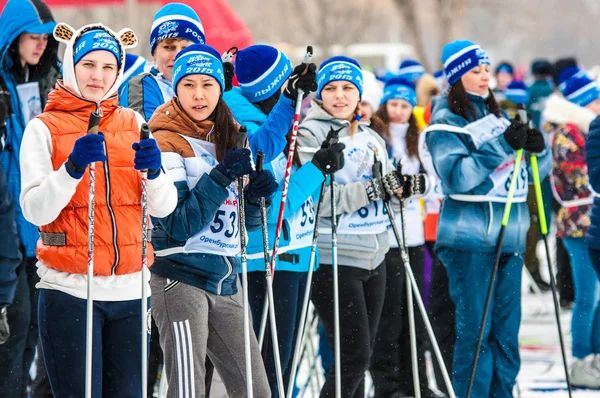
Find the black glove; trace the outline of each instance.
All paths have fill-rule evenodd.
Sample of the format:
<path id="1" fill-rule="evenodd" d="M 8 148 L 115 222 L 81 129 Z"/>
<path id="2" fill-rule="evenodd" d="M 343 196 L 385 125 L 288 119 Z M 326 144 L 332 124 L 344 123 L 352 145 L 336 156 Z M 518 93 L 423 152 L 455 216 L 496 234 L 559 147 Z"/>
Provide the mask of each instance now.
<path id="1" fill-rule="evenodd" d="M 312 159 L 312 163 L 322 172 L 324 176 L 333 174 L 335 173 L 344 167 L 344 156 L 343 149 L 345 148 L 345 144 L 341 143 L 336 143 L 326 148 L 322 148 L 317 151 Z"/>
<path id="2" fill-rule="evenodd" d="M 4 307 L 0 309 L 0 345 L 5 343 L 8 339 L 10 336 L 10 330 L 7 318 L 7 309 L 8 308 Z"/>
<path id="3" fill-rule="evenodd" d="M 401 173 L 399 169 L 393 171 L 386 174 L 383 178 L 383 183 L 388 197 L 391 197 L 397 194 L 398 191 L 403 188 L 404 177 Z"/>
<path id="4" fill-rule="evenodd" d="M 318 87 L 316 79 L 316 64 L 312 63 L 309 64 L 306 73 L 303 73 L 307 65 L 303 63 L 294 68 L 291 75 L 288 80 L 287 86 L 284 91 L 284 95 L 294 101 L 296 101 L 298 94 L 298 89 L 302 89 L 305 95 L 310 93 L 316 91 Z"/>
<path id="5" fill-rule="evenodd" d="M 230 62 L 224 62 L 223 64 L 225 81 L 224 82 L 224 91 L 226 92 L 232 89 L 233 85 L 233 79 L 235 74 L 234 71 L 234 65 Z"/>
<path id="6" fill-rule="evenodd" d="M 374 178 L 369 181 L 364 183 L 368 198 L 372 202 L 378 200 L 388 200 L 389 198 L 383 182 L 384 178 Z"/>
<path id="7" fill-rule="evenodd" d="M 225 154 L 223 160 L 209 173 L 210 177 L 224 187 L 226 187 L 236 178 L 248 174 L 252 171 L 251 154 L 250 150 L 246 148 L 239 149 L 235 148 L 230 148 Z"/>
<path id="8" fill-rule="evenodd" d="M 423 195 L 426 190 L 427 178 L 425 174 L 408 175 L 404 176 L 404 181 L 402 193 L 401 199 L 406 199 L 414 195 Z"/>
<path id="9" fill-rule="evenodd" d="M 507 143 L 515 150 L 523 149 L 527 141 L 527 136 L 528 126 L 520 122 L 520 120 L 512 120 L 510 126 L 508 126 L 504 133 L 504 137 Z"/>
<path id="10" fill-rule="evenodd" d="M 262 170 L 261 172 L 253 171 L 250 175 L 249 182 L 243 190 L 249 203 L 258 205 L 261 198 L 268 198 L 277 190 L 278 186 L 272 173 L 268 170 Z"/>
<path id="11" fill-rule="evenodd" d="M 527 140 L 523 148 L 524 149 L 532 153 L 538 153 L 542 152 L 545 148 L 545 140 L 542 133 L 538 130 L 534 128 L 530 128 L 527 132 Z"/>

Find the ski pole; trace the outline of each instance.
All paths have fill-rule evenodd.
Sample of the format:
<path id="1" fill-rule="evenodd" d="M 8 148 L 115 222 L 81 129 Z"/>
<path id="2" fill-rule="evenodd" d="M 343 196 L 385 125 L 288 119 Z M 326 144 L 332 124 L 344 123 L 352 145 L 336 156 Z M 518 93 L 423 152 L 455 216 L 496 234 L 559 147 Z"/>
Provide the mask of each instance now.
<path id="1" fill-rule="evenodd" d="M 282 196 L 278 215 L 273 246 L 273 250 L 270 265 L 271 273 L 274 274 L 275 262 L 277 258 L 277 252 L 282 225 L 290 178 L 293 162 L 296 144 L 299 121 L 304 91 L 299 88 L 295 106 L 295 112 L 293 121 L 292 132 L 289 143 L 287 162 L 282 191 Z M 260 348 L 262 347 L 266 326 L 268 306 L 268 300 L 265 300 L 261 321 L 258 340 Z M 305 71 L 307 70 L 312 58 L 313 52 L 312 46 L 308 46 L 303 62 L 305 66 Z"/>
<path id="2" fill-rule="evenodd" d="M 310 298 L 314 265 L 316 260 L 316 252 L 318 240 L 318 228 L 321 216 L 322 203 L 327 182 L 326 178 L 321 185 L 319 198 L 317 205 L 313 235 L 307 280 L 304 295 L 299 328 L 296 339 L 289 382 L 288 383 L 287 398 L 292 398 L 293 388 L 295 384 L 296 370 L 299 364 L 299 358 L 301 349 L 303 342 L 303 337 L 306 327 Z M 326 147 L 329 147 L 339 141 L 339 130 L 335 130 L 331 129 L 326 139 Z"/>
<path id="3" fill-rule="evenodd" d="M 466 398 L 470 397 L 475 377 L 476 369 L 483 340 L 484 332 L 494 287 L 496 277 L 502 252 L 502 245 L 506 228 L 508 224 L 512 202 L 516 188 L 522 158 L 523 150 L 519 149 L 516 154 L 514 168 L 504 209 L 504 212 L 496 248 L 495 258 L 490 281 L 485 302 L 483 315 L 473 360 Z"/>
<path id="4" fill-rule="evenodd" d="M 406 277 L 406 294 L 408 315 L 411 359 L 414 394 L 415 398 L 421 398 L 417 350 L 415 320 L 413 298 L 413 292 L 410 279 Z M 402 241 L 398 240 L 398 245 L 405 268 L 410 267 L 409 261 L 408 250 L 406 243 L 406 238 Z M 382 179 L 382 163 L 378 160 L 376 151 L 374 154 L 374 163 L 372 169 L 373 179 Z M 388 217 L 393 225 L 393 219 L 392 214 L 390 211 L 389 204 L 384 198 L 383 202 L 388 213 Z M 400 200 L 400 205 L 402 220 L 404 224 L 404 206 L 401 198 Z"/>
<path id="5" fill-rule="evenodd" d="M 263 248 L 266 270 L 267 297 L 269 304 L 270 332 L 272 339 L 273 351 L 278 391 L 280 397 L 285 397 L 284 389 L 278 338 L 276 323 L 275 312 L 273 289 L 273 279 L 269 263 L 268 234 L 266 205 L 264 198 L 260 198 L 260 207 L 262 230 L 263 244 Z M 256 172 L 259 173 L 263 170 L 264 159 L 265 155 L 261 152 L 257 152 Z"/>
<path id="6" fill-rule="evenodd" d="M 394 219 L 392 209 L 387 199 L 384 203 L 395 238 L 400 249 L 402 258 L 405 266 L 405 271 L 412 286 L 412 290 L 427 331 L 437 361 L 438 361 L 444 382 L 449 394 L 450 398 L 456 398 L 453 387 L 434 332 L 432 327 L 415 278 L 410 264 L 410 260 L 403 242 L 406 242 L 406 229 L 405 216 L 404 212 L 405 208 L 402 200 L 400 200 L 401 212 L 402 237 L 401 237 Z M 419 190 L 414 194 L 423 194 L 423 190 Z M 424 188 L 425 184 L 419 184 Z"/>
<path id="7" fill-rule="evenodd" d="M 148 234 L 148 214 L 147 191 L 147 176 L 148 170 L 146 169 L 141 171 L 141 196 L 142 218 L 142 283 L 141 290 L 142 294 L 141 301 L 141 336 L 142 342 L 141 351 L 142 359 L 141 363 L 142 369 L 142 397 L 147 398 L 148 354 L 148 303 L 148 287 L 147 268 L 148 264 L 147 259 L 147 248 L 149 239 Z M 150 137 L 150 128 L 145 122 L 141 127 L 140 132 L 140 141 Z"/>
<path id="8" fill-rule="evenodd" d="M 242 269 L 242 283 L 243 305 L 244 342 L 245 348 L 245 357 L 247 394 L 248 398 L 253 398 L 253 389 L 251 355 L 250 326 L 249 310 L 248 291 L 247 266 L 246 239 L 245 213 L 244 192 L 244 176 L 240 176 L 237 181 L 238 189 L 239 224 L 240 242 L 240 253 Z M 236 143 L 237 148 L 244 148 L 246 144 L 247 130 L 245 126 L 241 126 L 238 133 Z"/>
<path id="9" fill-rule="evenodd" d="M 334 355 L 335 377 L 335 384 L 336 398 L 341 398 L 341 366 L 340 343 L 339 305 L 339 288 L 338 267 L 337 244 L 336 194 L 335 193 L 335 174 L 331 174 L 330 180 L 331 202 L 331 208 L 332 242 L 332 260 L 334 315 Z"/>
<path id="10" fill-rule="evenodd" d="M 95 163 L 89 163 L 89 181 L 88 204 L 88 252 L 87 275 L 86 339 L 86 366 L 85 393 L 86 398 L 92 398 L 92 365 L 93 331 L 93 287 L 94 265 L 94 222 L 95 200 Z M 97 134 L 101 116 L 101 111 L 99 107 L 96 111 L 91 113 L 89 118 L 87 134 Z"/>
<path id="11" fill-rule="evenodd" d="M 550 278 L 550 283 L 553 299 L 556 320 L 559 339 L 563 363 L 569 397 L 572 396 L 570 377 L 562 329 L 560 321 L 559 304 L 556 289 L 556 284 L 551 264 L 550 251 L 548 239 L 548 230 L 546 220 L 539 172 L 537 158 L 536 154 L 531 154 L 530 158 L 534 183 L 535 192 L 539 218 L 539 226 L 543 237 Z M 520 107 L 518 112 L 523 122 L 528 123 L 528 119 L 526 111 Z"/>

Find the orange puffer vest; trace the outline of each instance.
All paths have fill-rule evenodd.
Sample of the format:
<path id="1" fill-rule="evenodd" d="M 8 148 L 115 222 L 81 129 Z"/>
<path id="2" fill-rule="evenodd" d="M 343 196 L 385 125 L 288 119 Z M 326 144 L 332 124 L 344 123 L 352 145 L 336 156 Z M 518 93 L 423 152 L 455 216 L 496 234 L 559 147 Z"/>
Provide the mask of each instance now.
<path id="1" fill-rule="evenodd" d="M 132 143 L 139 141 L 139 127 L 133 111 L 118 106 L 118 97 L 114 96 L 101 103 L 102 115 L 99 130 L 104 134 L 107 148 L 107 163 L 96 163 L 95 188 L 94 270 L 94 275 L 102 276 L 130 274 L 141 270 L 141 235 L 141 173 L 134 169 L 134 154 Z M 39 240 L 37 246 L 37 257 L 47 267 L 74 274 L 85 274 L 87 270 L 89 170 L 86 170 L 70 202 L 53 222 L 40 228 L 41 233 L 64 235 L 67 244 L 52 246 Z M 82 99 L 71 92 L 59 82 L 50 95 L 43 114 L 38 116 L 50 130 L 52 142 L 52 162 L 54 170 L 58 170 L 68 158 L 74 146 L 75 140 L 86 134 L 90 113 L 96 109 L 96 104 Z M 153 263 L 152 247 L 148 244 L 148 265 Z"/>

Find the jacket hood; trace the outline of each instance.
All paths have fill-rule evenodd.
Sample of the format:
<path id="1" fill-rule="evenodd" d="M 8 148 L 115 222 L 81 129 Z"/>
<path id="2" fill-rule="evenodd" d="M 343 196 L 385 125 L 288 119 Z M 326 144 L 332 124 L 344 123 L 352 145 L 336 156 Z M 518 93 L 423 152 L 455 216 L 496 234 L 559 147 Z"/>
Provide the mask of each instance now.
<path id="1" fill-rule="evenodd" d="M 568 124 L 574 124 L 584 132 L 588 132 L 590 124 L 597 116 L 590 110 L 575 104 L 567 100 L 555 92 L 546 100 L 543 116 L 543 121 L 561 125 Z"/>
<path id="2" fill-rule="evenodd" d="M 78 38 L 84 33 L 90 30 L 97 29 L 103 30 L 115 38 L 120 48 L 121 56 L 117 78 L 115 82 L 100 102 L 104 101 L 116 94 L 123 78 L 123 72 L 125 61 L 126 50 L 133 48 L 137 45 L 138 41 L 134 32 L 128 28 L 123 29 L 116 33 L 101 23 L 96 23 L 85 26 L 77 30 L 65 23 L 59 23 L 54 30 L 54 38 L 60 42 L 66 44 L 66 49 L 63 58 L 63 74 L 64 84 L 77 95 L 81 96 L 81 94 L 75 77 L 74 66 L 74 45 Z"/>
<path id="3" fill-rule="evenodd" d="M 233 87 L 231 90 L 227 91 L 222 95 L 226 103 L 231 110 L 235 118 L 240 124 L 253 123 L 261 126 L 267 119 L 267 115 L 251 103 L 243 95 L 241 91 L 238 87 Z"/>
<path id="4" fill-rule="evenodd" d="M 205 120 L 200 122 L 196 122 L 189 118 L 181 108 L 176 97 L 172 97 L 171 100 L 157 108 L 148 124 L 154 135 L 160 132 L 166 132 L 175 133 L 209 141 L 206 137 L 211 131 L 213 126 L 213 122 L 209 120 Z"/>
<path id="5" fill-rule="evenodd" d="M 51 36 L 56 24 L 48 6 L 40 0 L 8 0 L 0 16 L 0 52 L 0 64 L 15 72 L 17 83 L 23 83 L 25 74 L 18 55 L 18 38 L 22 33 L 45 34 L 50 35 L 47 45 L 38 65 L 30 67 L 30 80 L 36 80 L 46 74 L 52 66 L 57 66 L 57 58 L 58 42 Z"/>

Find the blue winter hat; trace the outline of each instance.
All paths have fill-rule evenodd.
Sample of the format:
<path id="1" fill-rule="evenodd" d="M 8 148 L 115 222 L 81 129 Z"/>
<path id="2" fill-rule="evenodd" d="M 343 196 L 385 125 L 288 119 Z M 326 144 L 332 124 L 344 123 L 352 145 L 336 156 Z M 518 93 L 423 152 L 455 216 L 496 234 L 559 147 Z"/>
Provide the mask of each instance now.
<path id="1" fill-rule="evenodd" d="M 415 107 L 417 102 L 416 93 L 416 89 L 414 83 L 403 76 L 398 76 L 387 81 L 384 88 L 383 96 L 380 103 L 380 106 L 383 106 L 386 101 L 393 99 L 400 99 L 405 101 L 411 104 L 411 106 Z"/>
<path id="2" fill-rule="evenodd" d="M 484 50 L 478 45 L 468 40 L 458 40 L 447 44 L 443 47 L 441 60 L 444 67 L 444 72 L 450 85 L 454 84 L 464 75 L 471 70 L 480 65 L 485 64 L 489 65 L 490 61 Z"/>
<path id="3" fill-rule="evenodd" d="M 92 29 L 80 35 L 75 42 L 73 47 L 74 65 L 75 65 L 86 55 L 94 51 L 107 51 L 111 53 L 115 56 L 118 65 L 120 68 L 121 56 L 121 49 L 119 44 L 113 36 L 103 29 Z"/>
<path id="4" fill-rule="evenodd" d="M 321 98 L 321 92 L 328 83 L 335 81 L 349 81 L 357 87 L 361 97 L 363 92 L 363 79 L 361 66 L 357 61 L 351 58 L 343 56 L 334 56 L 324 61 L 321 65 L 317 74 L 317 80 L 318 86 L 316 98 L 320 100 Z"/>
<path id="5" fill-rule="evenodd" d="M 151 53 L 154 54 L 155 49 L 159 41 L 171 38 L 185 39 L 190 41 L 195 44 L 205 44 L 205 37 L 203 25 L 195 11 L 190 7 L 181 3 L 169 3 L 164 6 L 155 14 L 153 23 L 151 27 L 150 40 Z"/>
<path id="6" fill-rule="evenodd" d="M 502 62 L 496 67 L 495 74 L 502 72 L 508 73 L 512 75 L 514 74 L 514 69 L 512 65 L 510 63 L 506 62 Z"/>
<path id="7" fill-rule="evenodd" d="M 564 81 L 560 90 L 565 98 L 571 102 L 583 107 L 600 98 L 600 90 L 596 82 L 591 79 L 587 74 L 582 71 L 579 71 Z"/>
<path id="8" fill-rule="evenodd" d="M 219 84 L 223 93 L 224 91 L 224 77 L 222 61 L 218 52 L 213 48 L 207 45 L 201 44 L 194 44 L 184 49 L 177 54 L 173 68 L 172 86 L 175 93 L 177 92 L 177 86 L 180 80 L 187 75 L 198 74 L 207 75 L 213 77 Z"/>
<path id="9" fill-rule="evenodd" d="M 527 103 L 529 97 L 528 88 L 522 81 L 513 80 L 506 88 L 504 92 L 505 97 L 510 101 L 516 104 L 521 104 L 523 105 Z"/>
<path id="10" fill-rule="evenodd" d="M 292 72 L 292 64 L 285 54 L 272 46 L 264 45 L 252 45 L 238 52 L 236 56 L 235 65 L 235 70 L 236 76 L 243 94 L 251 103 L 259 102 L 269 98 L 282 87 Z"/>
<path id="11" fill-rule="evenodd" d="M 560 72 L 558 79 L 558 87 L 561 92 L 565 91 L 566 85 L 566 81 L 573 77 L 581 77 L 585 75 L 585 72 L 580 69 L 580 68 L 576 66 L 572 66 L 566 68 Z"/>
<path id="12" fill-rule="evenodd" d="M 403 77 L 408 80 L 415 82 L 422 77 L 425 72 L 424 68 L 418 61 L 411 59 L 407 59 L 402 61 L 399 68 L 398 75 Z"/>

